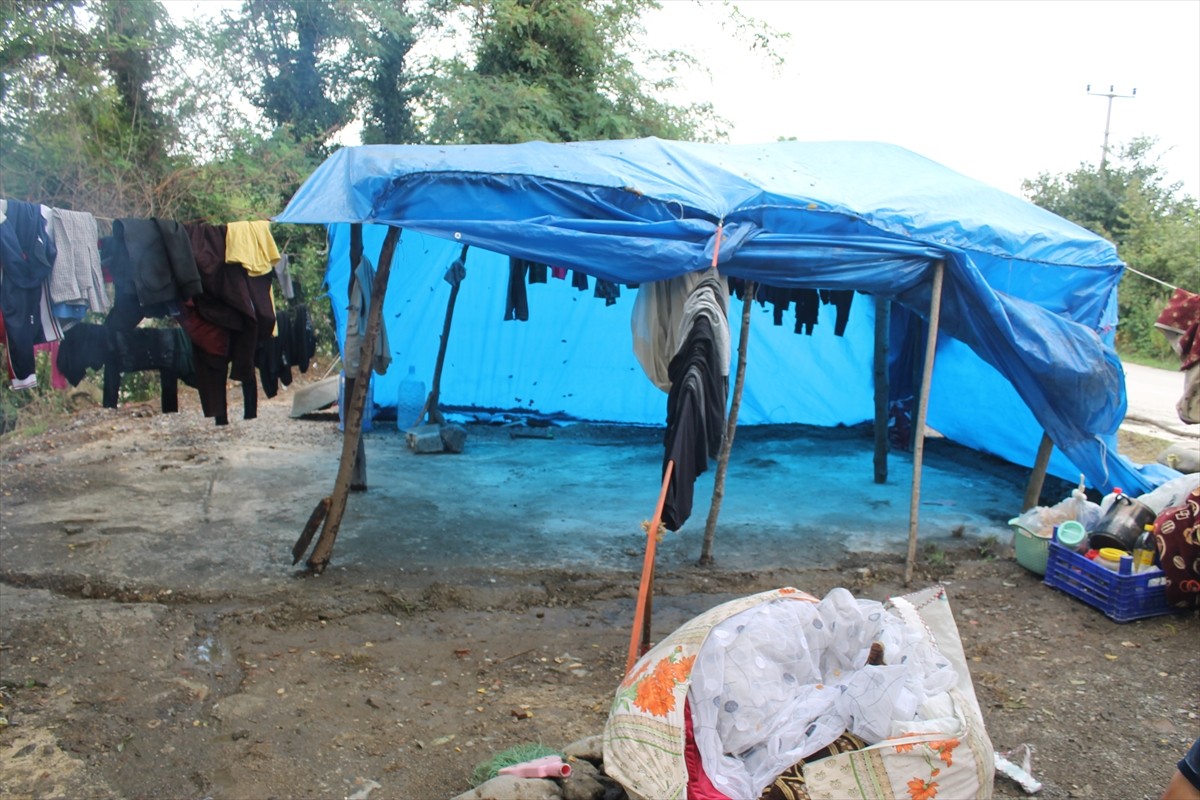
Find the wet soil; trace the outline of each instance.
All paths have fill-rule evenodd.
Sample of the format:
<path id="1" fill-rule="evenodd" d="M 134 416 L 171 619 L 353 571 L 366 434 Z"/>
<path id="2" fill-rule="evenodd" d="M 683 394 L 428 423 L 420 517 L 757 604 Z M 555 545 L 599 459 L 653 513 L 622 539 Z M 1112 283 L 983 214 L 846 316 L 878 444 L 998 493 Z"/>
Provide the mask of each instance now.
<path id="1" fill-rule="evenodd" d="M 385 425 L 367 437 L 371 491 L 353 495 L 331 566 L 317 578 L 292 565 L 289 552 L 316 499 L 331 489 L 341 443 L 334 419 L 290 420 L 288 396 L 261 402 L 259 419 L 216 429 L 193 408 L 165 417 L 152 406 L 85 410 L 40 434 L 3 439 L 0 530 L 0 797 L 257 798 L 346 797 L 378 782 L 369 798 L 448 798 L 468 789 L 473 766 L 507 747 L 534 741 L 557 747 L 600 732 L 625 663 L 644 538 L 636 525 L 653 504 L 655 430 L 556 429 L 553 441 L 523 440 L 522 459 L 501 468 L 505 433 L 473 427 L 467 448 L 495 461 L 487 472 L 467 477 L 448 455 L 424 461 L 391 444 Z M 939 582 L 947 587 L 991 740 L 1002 753 L 1029 744 L 1042 797 L 1157 798 L 1184 750 L 1200 732 L 1200 617 L 1165 616 L 1123 624 L 1051 588 L 1011 559 L 1002 497 L 1020 497 L 1022 472 L 944 447 L 926 457 L 971 496 L 988 496 L 983 508 L 963 509 L 941 490 L 923 510 L 921 554 L 912 588 Z M 846 528 L 829 533 L 837 499 L 797 492 L 774 513 L 775 522 L 732 481 L 764 481 L 794 467 L 780 453 L 738 448 L 714 567 L 694 566 L 708 501 L 698 500 L 697 520 L 664 540 L 656 575 L 652 625 L 656 640 L 713 604 L 786 584 L 820 595 L 839 585 L 878 601 L 903 591 L 905 529 L 887 516 L 877 542 Z M 603 455 L 612 468 L 584 474 L 567 470 L 577 445 Z M 646 473 L 634 496 L 615 466 L 621 460 Z M 1025 797 L 1015 782 L 997 776 L 996 796 Z M 431 481 L 415 492 L 405 477 L 419 472 Z"/>

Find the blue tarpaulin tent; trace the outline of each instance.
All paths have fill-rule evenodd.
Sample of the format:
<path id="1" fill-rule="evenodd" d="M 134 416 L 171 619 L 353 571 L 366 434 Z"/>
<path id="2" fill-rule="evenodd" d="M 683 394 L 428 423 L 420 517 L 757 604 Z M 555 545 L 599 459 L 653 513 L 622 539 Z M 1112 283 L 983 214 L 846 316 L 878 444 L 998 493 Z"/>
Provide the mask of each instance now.
<path id="1" fill-rule="evenodd" d="M 394 362 L 387 375 L 374 377 L 374 402 L 393 406 L 397 384 L 412 364 L 423 377 L 431 374 L 449 287 L 441 277 L 465 244 L 470 246 L 440 394 L 445 405 L 561 412 L 584 419 L 663 425 L 666 398 L 642 373 L 632 352 L 630 318 L 634 289 L 610 306 L 562 280 L 529 287 L 529 322 L 504 321 L 509 255 L 626 285 L 661 280 L 710 266 L 719 231 L 718 265 L 722 274 L 781 288 L 848 289 L 891 299 L 915 320 L 928 314 L 934 263 L 945 263 L 940 325 L 928 416 L 929 425 L 955 441 L 1023 465 L 1031 465 L 1044 429 L 1056 446 L 1049 472 L 1073 480 L 1082 472 L 1093 487 L 1142 493 L 1175 474 L 1156 465 L 1136 466 L 1116 453 L 1116 432 L 1126 410 L 1123 369 L 1111 345 L 1116 321 L 1116 288 L 1124 268 L 1111 243 L 1051 213 L 896 146 L 863 142 L 721 145 L 644 139 L 566 144 L 362 146 L 338 150 L 303 184 L 276 222 L 329 225 L 330 250 L 327 277 L 340 339 L 344 332 L 350 223 L 364 223 L 365 252 L 376 261 L 386 226 L 402 227 L 383 312 Z M 819 323 L 810 337 L 771 325 L 769 308 L 752 325 L 741 423 L 857 424 L 871 419 L 874 303 L 859 294 L 843 337 Z M 892 353 L 904 353 L 924 336 L 898 312 L 891 335 Z"/>

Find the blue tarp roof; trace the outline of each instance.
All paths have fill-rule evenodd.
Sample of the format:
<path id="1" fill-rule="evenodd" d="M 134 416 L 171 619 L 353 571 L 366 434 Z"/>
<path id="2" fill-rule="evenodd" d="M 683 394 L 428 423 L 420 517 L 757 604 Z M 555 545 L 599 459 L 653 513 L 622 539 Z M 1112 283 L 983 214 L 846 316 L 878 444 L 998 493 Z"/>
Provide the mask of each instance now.
<path id="1" fill-rule="evenodd" d="M 530 287 L 530 322 L 502 322 L 509 255 L 571 269 L 618 283 L 645 283 L 708 267 L 720 229 L 720 272 L 778 287 L 852 289 L 891 299 L 920 318 L 928 315 L 933 262 L 946 264 L 929 424 L 952 439 L 1022 464 L 1032 463 L 1043 428 L 1057 445 L 1050 471 L 1068 479 L 1084 473 L 1092 486 L 1141 493 L 1175 473 L 1153 465 L 1139 467 L 1117 455 L 1115 434 L 1126 408 L 1123 371 L 1111 343 L 1116 321 L 1116 289 L 1124 267 L 1111 243 L 1047 211 L 893 145 L 865 142 L 722 145 L 642 139 L 561 144 L 362 146 L 338 150 L 303 184 L 276 222 L 330 225 L 329 282 L 340 333 L 343 328 L 349 223 L 366 223 L 367 254 L 377 256 L 385 225 L 404 228 L 384 309 L 396 364 L 376 385 L 376 401 L 386 405 L 410 363 L 430 373 L 449 289 L 440 276 L 463 244 L 473 245 L 454 323 L 441 397 L 448 404 L 561 411 L 588 419 L 664 423 L 665 397 L 642 376 L 631 353 L 628 297 L 612 308 L 564 287 Z M 834 338 L 826 324 L 811 338 L 754 322 L 742 423 L 854 424 L 870 419 L 873 306 L 859 295 L 845 337 Z M 904 333 L 894 324 L 893 349 L 904 350 Z"/>

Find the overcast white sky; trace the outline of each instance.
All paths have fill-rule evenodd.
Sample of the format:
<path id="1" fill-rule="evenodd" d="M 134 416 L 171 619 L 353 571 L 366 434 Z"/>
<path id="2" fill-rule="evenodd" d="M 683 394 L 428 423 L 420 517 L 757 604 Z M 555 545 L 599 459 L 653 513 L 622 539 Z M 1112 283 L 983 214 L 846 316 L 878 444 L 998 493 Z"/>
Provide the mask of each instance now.
<path id="1" fill-rule="evenodd" d="M 778 71 L 721 30 L 720 19 L 729 12 L 720 3 L 665 0 L 663 10 L 646 21 L 653 45 L 685 49 L 703 58 L 713 76 L 693 75 L 688 95 L 709 99 L 732 124 L 731 142 L 754 143 L 792 136 L 802 140 L 878 140 L 900 145 L 967 175 L 1018 195 L 1022 179 L 1074 170 L 1081 161 L 1099 164 L 1109 101 L 1086 90 L 1131 94 L 1136 87 L 1136 99 L 1113 99 L 1109 151 L 1139 135 L 1158 137 L 1164 171 L 1194 197 L 1200 196 L 1200 0 L 987 1 L 743 0 L 737 7 L 792 37 L 778 46 L 785 63 Z"/>
<path id="2" fill-rule="evenodd" d="M 1067 173 L 1084 161 L 1099 164 L 1109 101 L 1086 90 L 1135 94 L 1136 98 L 1111 101 L 1110 152 L 1139 135 L 1158 137 L 1163 171 L 1194 197 L 1200 196 L 1200 0 L 739 0 L 742 12 L 792 36 L 776 45 L 785 62 L 779 69 L 735 39 L 720 23 L 731 14 L 722 0 L 661 0 L 663 9 L 644 20 L 652 48 L 681 49 L 700 57 L 712 74 L 691 74 L 683 99 L 708 100 L 729 123 L 732 143 L 765 142 L 788 136 L 807 141 L 870 140 L 896 144 L 1011 193 L 1019 195 L 1021 182 L 1042 172 Z M 202 15 L 237 3 L 173 1 L 166 4 L 178 16 Z"/>

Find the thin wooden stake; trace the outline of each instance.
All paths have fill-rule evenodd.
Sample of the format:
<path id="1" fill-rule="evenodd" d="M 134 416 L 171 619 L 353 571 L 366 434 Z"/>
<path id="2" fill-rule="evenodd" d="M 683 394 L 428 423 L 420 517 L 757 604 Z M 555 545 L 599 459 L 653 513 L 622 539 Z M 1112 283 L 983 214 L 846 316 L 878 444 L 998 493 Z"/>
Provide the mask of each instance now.
<path id="1" fill-rule="evenodd" d="M 911 582 L 916 557 L 921 475 L 929 394 L 938 332 L 944 269 L 944 261 L 938 260 L 934 265 L 927 336 L 920 391 L 915 422 L 915 433 L 913 453 L 913 469 L 908 546 L 904 578 L 907 587 Z"/>
<path id="2" fill-rule="evenodd" d="M 444 424 L 444 418 L 440 410 L 440 383 L 456 301 L 462 280 L 451 283 L 451 293 L 448 301 L 431 388 L 425 404 L 424 413 L 427 413 L 429 422 L 436 424 Z M 459 261 L 464 263 L 470 245 L 464 245 L 460 254 Z"/>
<path id="3" fill-rule="evenodd" d="M 721 445 L 715 477 L 712 501 L 707 519 L 701 554 L 698 562 L 700 566 L 708 566 L 714 563 L 712 552 L 718 517 L 723 500 L 725 483 L 730 455 L 736 431 L 737 422 L 744 385 L 749 328 L 752 304 L 758 285 L 752 281 L 748 281 L 743 290 L 743 307 L 734 390 L 724 438 Z"/>
<path id="4" fill-rule="evenodd" d="M 321 574 L 328 564 L 345 509 L 355 460 L 361 436 L 363 414 L 376 343 L 382 323 L 382 313 L 391 265 L 400 234 L 400 228 L 390 227 L 384 240 L 374 280 L 366 330 L 361 344 L 359 372 L 349 399 L 349 405 L 345 415 L 342 453 L 333 491 L 330 496 L 330 508 L 321 534 L 306 564 L 315 574 Z"/>
<path id="5" fill-rule="evenodd" d="M 1048 433 L 1044 432 L 1039 445 L 1029 482 L 1024 497 L 1022 507 L 1023 512 L 1038 505 L 1048 467 L 1048 463 L 1053 449 L 1053 443 Z"/>
<path id="6" fill-rule="evenodd" d="M 875 445 L 874 458 L 874 481 L 878 484 L 886 484 L 888 473 L 888 405 L 889 391 L 888 368 L 888 344 L 890 328 L 891 298 L 875 296 L 875 331 L 873 377 L 874 381 L 874 441 Z"/>
<path id="7" fill-rule="evenodd" d="M 652 589 L 654 565 L 658 532 L 675 461 L 669 460 L 664 471 L 663 481 L 654 515 L 647 532 L 647 543 L 630 641 L 625 673 L 629 673 L 639 656 L 639 643 L 647 643 L 650 626 L 650 596 Z"/>

